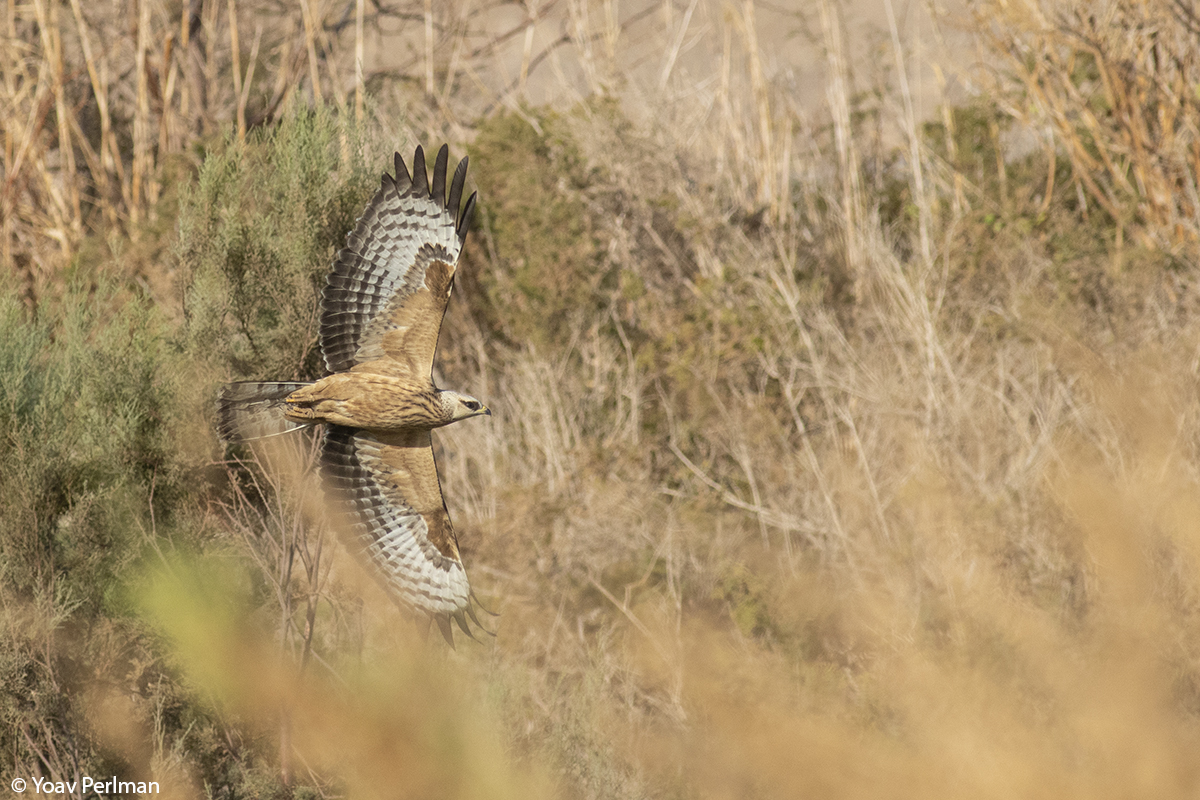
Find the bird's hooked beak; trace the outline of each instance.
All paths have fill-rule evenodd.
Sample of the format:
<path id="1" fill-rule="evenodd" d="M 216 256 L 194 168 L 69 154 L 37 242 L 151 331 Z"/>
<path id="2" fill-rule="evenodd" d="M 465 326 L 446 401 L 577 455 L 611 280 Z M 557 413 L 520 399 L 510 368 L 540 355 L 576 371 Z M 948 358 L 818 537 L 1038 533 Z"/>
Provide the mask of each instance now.
<path id="1" fill-rule="evenodd" d="M 479 413 L 488 416 L 492 416 L 492 413 L 489 407 L 483 406 Z"/>

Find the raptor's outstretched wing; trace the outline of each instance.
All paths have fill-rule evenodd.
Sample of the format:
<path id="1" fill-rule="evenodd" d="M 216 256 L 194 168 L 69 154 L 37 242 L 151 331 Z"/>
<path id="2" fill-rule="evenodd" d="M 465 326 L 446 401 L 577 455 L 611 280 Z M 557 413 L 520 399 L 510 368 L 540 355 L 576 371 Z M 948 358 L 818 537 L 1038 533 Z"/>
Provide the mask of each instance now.
<path id="1" fill-rule="evenodd" d="M 471 635 L 466 623 L 467 616 L 479 624 L 470 605 L 471 593 L 451 523 L 444 504 L 428 431 L 375 433 L 331 424 L 326 430 L 322 458 L 326 486 L 340 507 L 342 528 L 367 553 L 386 587 L 407 604 L 430 614 L 450 642 L 449 619 L 454 618 L 465 633 Z"/>
<path id="2" fill-rule="evenodd" d="M 384 173 L 381 185 L 336 258 L 323 295 L 320 330 L 321 344 L 327 370 L 331 373 L 351 370 L 403 374 L 418 378 L 429 377 L 441 324 L 453 282 L 454 272 L 475 205 L 474 193 L 459 213 L 468 162 L 465 157 L 457 166 L 446 198 L 448 148 L 444 145 L 438 152 L 430 186 L 423 149 L 416 148 L 411 176 L 398 152 L 395 156 L 395 177 Z"/>

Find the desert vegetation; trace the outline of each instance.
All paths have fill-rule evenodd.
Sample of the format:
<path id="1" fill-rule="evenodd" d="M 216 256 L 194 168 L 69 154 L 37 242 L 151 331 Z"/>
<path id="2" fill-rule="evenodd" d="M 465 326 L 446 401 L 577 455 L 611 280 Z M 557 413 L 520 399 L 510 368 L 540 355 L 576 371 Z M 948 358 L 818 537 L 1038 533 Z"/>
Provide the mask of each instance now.
<path id="1" fill-rule="evenodd" d="M 879 30 L 853 23 L 862 9 L 823 0 L 802 9 L 763 0 L 323 3 L 32 0 L 7 6 L 0 60 L 4 121 L 0 319 L 0 755 L 3 777 L 74 782 L 86 775 L 155 782 L 173 798 L 1194 797 L 1200 739 L 1200 320 L 1196 279 L 1200 217 L 1200 82 L 1194 9 L 1178 0 L 981 3 L 952 12 L 881 6 Z M 472 580 L 496 635 L 450 649 L 386 598 L 322 520 L 310 438 L 300 435 L 260 448 L 225 448 L 215 438 L 213 398 L 223 380 L 317 375 L 317 305 L 325 270 L 394 152 L 442 143 L 469 157 L 480 204 L 442 336 L 437 380 L 485 399 L 495 413 L 436 433 L 443 486 Z"/>

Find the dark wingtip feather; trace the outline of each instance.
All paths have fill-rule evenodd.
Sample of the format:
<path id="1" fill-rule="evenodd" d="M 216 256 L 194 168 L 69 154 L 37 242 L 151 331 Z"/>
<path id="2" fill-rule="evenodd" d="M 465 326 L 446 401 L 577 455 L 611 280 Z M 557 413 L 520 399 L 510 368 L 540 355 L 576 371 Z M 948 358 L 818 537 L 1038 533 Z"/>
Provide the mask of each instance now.
<path id="1" fill-rule="evenodd" d="M 477 193 L 472 193 L 468 200 L 466 205 L 459 218 L 456 229 L 460 243 L 465 241 L 466 236 L 469 229 L 476 202 Z"/>
<path id="2" fill-rule="evenodd" d="M 468 158 L 464 157 L 459 163 L 452 179 L 449 198 L 447 202 L 446 208 L 457 215 L 460 209 L 462 194 L 464 188 L 466 175 L 468 166 Z"/>
<path id="3" fill-rule="evenodd" d="M 461 610 L 453 615 L 455 621 L 464 634 L 474 641 L 479 642 L 468 627 L 465 613 Z"/>
<path id="4" fill-rule="evenodd" d="M 444 614 L 437 614 L 432 616 L 437 625 L 442 636 L 452 649 L 456 649 L 453 639 L 452 629 L 450 625 L 449 617 Z"/>
<path id="5" fill-rule="evenodd" d="M 432 190 L 432 198 L 441 205 L 446 202 L 446 178 L 449 152 L 447 144 L 443 144 L 437 154 L 434 170 Z"/>
<path id="6" fill-rule="evenodd" d="M 422 147 L 418 145 L 414 155 L 414 161 L 412 173 L 412 189 L 414 193 L 429 193 L 428 180 L 427 176 L 424 152 Z"/>
<path id="7" fill-rule="evenodd" d="M 495 637 L 497 633 L 488 629 L 480 622 L 472 607 L 468 604 L 466 611 L 472 621 L 483 631 L 489 635 Z M 472 592 L 469 598 L 479 605 L 479 602 Z M 487 613 L 497 616 L 484 607 L 480 604 L 480 608 Z"/>
<path id="8" fill-rule="evenodd" d="M 407 185 L 411 184 L 411 179 L 408 170 L 400 153 L 396 151 L 394 158 L 395 178 L 397 185 Z M 401 182 L 400 175 L 403 175 L 403 181 Z"/>
<path id="9" fill-rule="evenodd" d="M 479 606 L 479 608 L 489 615 L 494 617 L 498 617 L 499 613 L 490 610 L 480 602 L 472 589 L 470 592 L 469 599 Z"/>

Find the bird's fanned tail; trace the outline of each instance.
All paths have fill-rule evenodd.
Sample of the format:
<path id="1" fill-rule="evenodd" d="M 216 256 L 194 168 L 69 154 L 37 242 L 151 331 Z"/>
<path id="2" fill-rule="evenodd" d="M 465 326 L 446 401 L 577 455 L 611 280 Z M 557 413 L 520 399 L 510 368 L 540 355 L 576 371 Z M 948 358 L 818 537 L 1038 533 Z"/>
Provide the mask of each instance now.
<path id="1" fill-rule="evenodd" d="M 305 382 L 251 382 L 228 383 L 223 387 L 218 398 L 218 432 L 222 439 L 229 442 L 241 442 L 285 434 L 310 425 L 292 421 L 284 417 L 287 406 L 283 400 L 293 392 L 309 384 Z"/>

